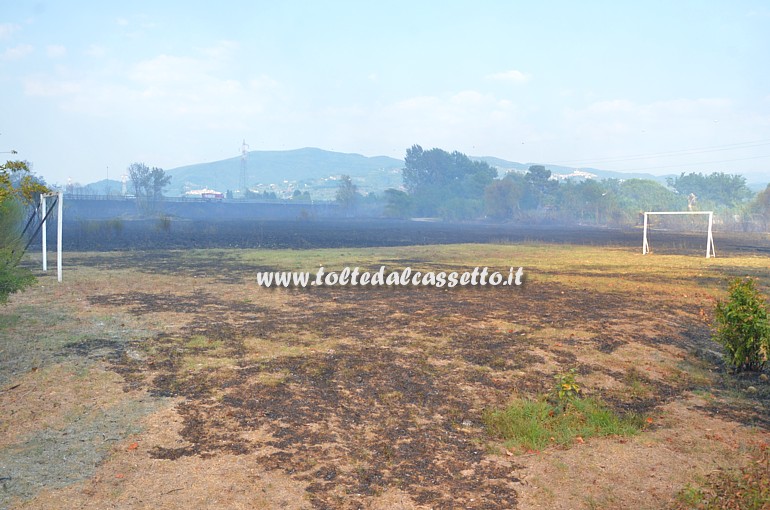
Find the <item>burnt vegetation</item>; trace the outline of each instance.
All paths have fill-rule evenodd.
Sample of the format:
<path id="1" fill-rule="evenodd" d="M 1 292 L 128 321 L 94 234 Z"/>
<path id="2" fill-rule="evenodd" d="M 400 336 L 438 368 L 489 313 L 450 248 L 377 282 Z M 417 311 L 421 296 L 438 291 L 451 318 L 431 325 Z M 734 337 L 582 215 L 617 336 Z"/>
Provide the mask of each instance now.
<path id="1" fill-rule="evenodd" d="M 484 410 L 504 405 L 512 395 L 535 398 L 551 389 L 553 373 L 575 368 L 580 377 L 601 374 L 645 391 L 611 391 L 604 400 L 618 413 L 644 413 L 698 386 L 687 375 L 663 382 L 637 373 L 631 382 L 627 373 L 598 363 L 578 362 L 575 349 L 612 352 L 631 341 L 656 346 L 668 343 L 694 351 L 709 342 L 709 330 L 693 305 L 665 306 L 621 293 L 576 292 L 555 283 L 540 283 L 505 292 L 470 289 L 453 291 L 413 288 L 318 288 L 313 291 L 281 290 L 288 297 L 281 313 L 255 302 L 228 299 L 227 292 L 213 293 L 204 289 L 179 295 L 138 292 L 90 296 L 91 304 L 122 309 L 138 316 L 170 312 L 184 316 L 182 329 L 126 346 L 142 356 L 121 356 L 113 361 L 129 387 L 147 387 L 156 395 L 183 398 L 177 409 L 184 422 L 181 445 L 153 447 L 152 456 L 173 460 L 188 456 L 256 453 L 261 466 L 281 471 L 308 485 L 309 498 L 315 508 L 356 508 L 372 497 L 396 488 L 409 495 L 415 503 L 441 507 L 506 508 L 516 506 L 516 464 L 510 457 L 487 455 L 496 448 L 484 430 L 482 418 Z M 617 318 L 630 311 L 676 320 L 677 328 L 607 336 Z M 216 255 L 207 263 L 197 259 L 194 272 L 213 273 L 222 261 Z M 742 409 L 744 422 L 761 423 L 761 409 Z M 551 342 L 542 341 L 541 330 L 565 331 Z M 575 336 L 565 332 L 579 329 L 590 332 L 588 336 Z"/>

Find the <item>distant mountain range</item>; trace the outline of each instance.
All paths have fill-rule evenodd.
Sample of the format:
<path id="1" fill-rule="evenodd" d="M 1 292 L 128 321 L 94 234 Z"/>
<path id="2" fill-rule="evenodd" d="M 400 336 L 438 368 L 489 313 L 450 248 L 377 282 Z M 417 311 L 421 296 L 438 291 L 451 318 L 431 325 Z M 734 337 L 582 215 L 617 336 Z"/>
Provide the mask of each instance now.
<path id="1" fill-rule="evenodd" d="M 327 151 L 315 148 L 305 148 L 288 151 L 249 151 L 246 160 L 246 183 L 250 189 L 258 191 L 272 191 L 285 194 L 297 189 L 311 191 L 331 190 L 332 197 L 337 187 L 336 179 L 343 174 L 350 175 L 362 192 L 377 192 L 400 185 L 403 160 L 382 156 L 375 157 Z M 238 190 L 240 186 L 241 156 L 229 159 L 174 168 L 167 171 L 172 177 L 171 194 L 180 194 L 189 189 L 211 188 L 219 191 Z"/>
<path id="2" fill-rule="evenodd" d="M 358 154 L 340 153 L 314 148 L 304 148 L 287 151 L 248 151 L 246 162 L 247 185 L 251 190 L 275 192 L 279 196 L 290 196 L 295 190 L 308 191 L 315 199 L 333 199 L 337 186 L 337 180 L 342 174 L 350 175 L 362 193 L 379 192 L 389 188 L 397 188 L 402 184 L 401 173 L 405 161 L 385 156 L 369 157 Z M 239 190 L 241 163 L 241 156 L 228 159 L 173 168 L 165 170 L 172 176 L 171 186 L 165 191 L 168 196 L 179 196 L 190 190 L 207 188 L 222 192 Z M 601 179 L 613 178 L 620 179 L 640 178 L 665 183 L 668 176 L 656 176 L 644 173 L 628 173 L 580 167 L 578 176 Z M 516 163 L 493 157 L 471 157 L 471 159 L 483 161 L 498 169 L 500 178 L 509 171 L 525 172 L 533 163 Z M 83 192 L 101 194 L 121 194 L 122 185 L 119 181 L 104 180 L 84 186 Z M 574 174 L 576 168 L 544 164 L 555 175 L 563 176 Z M 750 183 L 750 187 L 756 191 L 763 189 L 768 183 Z"/>

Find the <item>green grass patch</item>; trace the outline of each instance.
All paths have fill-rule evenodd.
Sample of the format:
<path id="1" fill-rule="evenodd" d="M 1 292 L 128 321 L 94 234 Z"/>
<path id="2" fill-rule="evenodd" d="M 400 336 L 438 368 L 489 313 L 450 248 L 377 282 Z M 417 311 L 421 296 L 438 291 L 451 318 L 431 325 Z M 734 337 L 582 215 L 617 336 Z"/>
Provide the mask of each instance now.
<path id="1" fill-rule="evenodd" d="M 584 439 L 611 435 L 627 436 L 635 434 L 644 427 L 644 421 L 641 416 L 629 414 L 621 417 L 597 399 L 591 398 L 571 399 L 562 407 L 553 405 L 547 401 L 516 400 L 505 409 L 487 412 L 483 417 L 488 433 L 493 436 L 504 440 L 506 448 L 527 451 L 538 451 L 554 445 L 565 446 L 572 444 L 579 438 Z"/>
<path id="2" fill-rule="evenodd" d="M 201 335 L 192 335 L 184 344 L 184 346 L 190 349 L 215 349 L 219 348 L 223 346 L 223 342 L 219 340 L 212 340 L 205 336 Z"/>

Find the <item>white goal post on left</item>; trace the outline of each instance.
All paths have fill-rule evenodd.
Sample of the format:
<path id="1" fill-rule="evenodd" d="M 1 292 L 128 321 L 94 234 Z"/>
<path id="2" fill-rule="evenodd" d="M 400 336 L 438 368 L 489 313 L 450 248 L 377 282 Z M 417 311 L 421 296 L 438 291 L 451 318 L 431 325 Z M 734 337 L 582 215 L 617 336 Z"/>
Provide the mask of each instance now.
<path id="1" fill-rule="evenodd" d="M 42 218 L 42 267 L 43 271 L 47 271 L 47 221 L 48 211 L 46 205 L 46 198 L 51 197 L 55 197 L 57 208 L 57 278 L 60 283 L 62 280 L 62 237 L 63 215 L 63 192 L 53 192 L 51 193 L 45 193 L 40 195 L 40 206 Z"/>
<path id="2" fill-rule="evenodd" d="M 706 246 L 706 258 L 715 257 L 715 253 L 712 233 L 713 219 L 713 211 L 658 211 L 656 212 L 644 212 L 644 219 L 643 248 L 643 254 L 648 254 L 650 250 L 648 239 L 648 215 L 708 215 L 707 245 Z"/>

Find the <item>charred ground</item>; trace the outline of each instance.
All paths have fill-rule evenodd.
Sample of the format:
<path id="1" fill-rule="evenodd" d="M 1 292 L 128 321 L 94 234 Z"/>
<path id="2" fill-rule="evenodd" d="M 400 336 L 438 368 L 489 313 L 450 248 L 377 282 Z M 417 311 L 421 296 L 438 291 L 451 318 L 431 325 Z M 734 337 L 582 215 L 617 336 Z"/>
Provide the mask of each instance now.
<path id="1" fill-rule="evenodd" d="M 581 226 L 478 223 L 448 223 L 442 222 L 375 219 L 261 220 L 200 221 L 168 219 L 144 220 L 125 220 L 117 218 L 110 220 L 78 220 L 65 222 L 64 249 L 68 251 L 94 251 L 115 250 L 240 248 L 299 249 L 394 246 L 469 243 L 501 243 L 540 242 L 597 246 L 641 247 L 642 228 L 604 228 Z M 705 233 L 656 231 L 650 234 L 651 245 L 654 251 L 676 253 L 705 251 Z M 770 239 L 766 235 L 716 231 L 715 238 L 717 252 L 770 254 Z M 49 246 L 55 246 L 55 233 L 49 228 Z"/>
<path id="2" fill-rule="evenodd" d="M 523 247 L 505 244 L 406 247 L 369 251 L 346 248 L 322 251 L 318 260 L 374 267 L 378 264 L 439 270 L 467 270 L 469 261 L 490 265 L 522 262 L 529 276 L 522 287 L 475 289 L 321 287 L 310 289 L 264 289 L 255 285 L 254 272 L 307 266 L 314 262 L 298 249 L 273 254 L 243 250 L 155 250 L 114 253 L 68 253 L 65 267 L 70 283 L 63 291 L 77 317 L 119 318 L 120 324 L 146 333 L 103 335 L 89 333 L 56 348 L 49 365 L 74 358 L 101 364 L 119 376 L 127 396 L 145 392 L 162 401 L 174 401 L 173 415 L 182 420 L 173 440 L 137 435 L 144 461 L 156 467 L 235 457 L 238 469 L 278 473 L 302 489 L 304 505 L 322 509 L 375 507 L 381 499 L 395 493 L 403 496 L 401 508 L 512 508 L 520 504 L 525 458 L 507 454 L 500 442 L 486 434 L 482 420 L 484 410 L 503 406 L 513 397 L 538 398 L 552 389 L 555 375 L 574 368 L 590 393 L 600 397 L 618 412 L 654 416 L 656 430 L 661 410 L 689 399 L 694 391 L 712 396 L 688 407 L 701 415 L 766 429 L 769 391 L 752 378 L 735 379 L 718 362 L 718 348 L 710 341 L 709 310 L 718 286 L 729 274 L 753 273 L 767 278 L 767 266 L 730 262 L 715 268 L 696 258 L 679 258 L 661 265 L 651 258 L 632 270 L 627 267 L 628 250 L 561 247 Z M 113 502 L 123 486 L 92 479 L 89 488 L 66 496 L 71 504 L 95 507 Z M 170 508 L 167 495 L 183 496 L 177 485 L 162 485 L 158 493 L 142 494 L 143 501 Z M 750 398 L 735 398 L 751 385 L 760 387 Z M 307 235 L 323 236 L 309 225 Z"/>
<path id="3" fill-rule="evenodd" d="M 180 335 L 163 335 L 152 340 L 153 354 L 145 361 L 125 359 L 115 367 L 134 384 L 147 384 L 157 395 L 185 397 L 178 409 L 184 420 L 184 447 L 153 449 L 156 458 L 176 459 L 182 456 L 269 451 L 258 458 L 262 464 L 308 482 L 312 505 L 319 508 L 354 507 L 394 486 L 411 495 L 415 503 L 448 508 L 508 508 L 515 505 L 514 466 L 486 460 L 486 439 L 479 420 L 485 407 L 502 404 L 513 393 L 534 397 L 550 388 L 551 373 L 534 369 L 513 377 L 514 371 L 545 363 L 527 334 L 546 325 L 566 331 L 591 324 L 590 330 L 599 337 L 606 319 L 630 305 L 618 296 L 601 297 L 588 292 L 569 298 L 560 286 L 544 285 L 512 295 L 497 295 L 481 290 L 456 293 L 409 289 L 329 289 L 311 294 L 295 291 L 291 297 L 291 308 L 278 316 L 263 307 L 218 299 L 205 292 L 162 299 L 144 293 L 90 296 L 93 305 L 125 307 L 135 314 L 162 313 L 166 307 L 191 315 Z M 619 409 L 644 412 L 689 388 L 688 384 L 657 383 L 654 398 L 616 400 Z M 549 350 L 559 368 L 577 367 L 584 376 L 598 370 L 622 381 L 623 375 L 599 365 L 580 363 L 567 345 L 577 343 L 566 335 L 564 347 Z M 249 345 L 275 342 L 283 349 L 294 349 L 297 354 L 254 360 Z M 184 359 L 192 354 L 204 356 L 213 367 L 191 372 Z M 484 326 L 509 321 L 513 302 L 521 318 L 513 331 Z M 187 338 L 205 337 L 210 346 L 185 347 Z M 326 349 L 316 349 L 317 339 L 341 339 Z M 580 315 L 580 326 L 575 321 L 579 310 L 592 309 Z M 217 367 L 216 359 L 227 359 L 226 365 Z M 261 440 L 248 439 L 256 432 Z"/>

